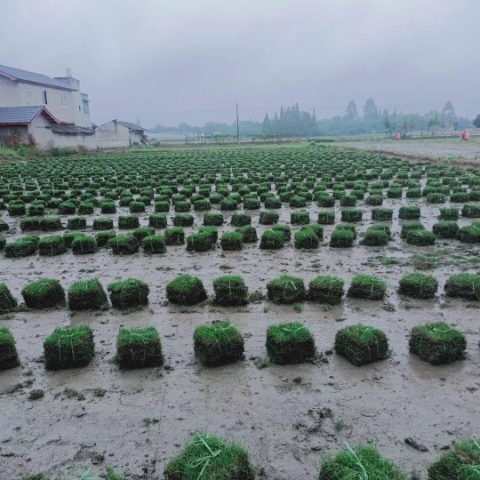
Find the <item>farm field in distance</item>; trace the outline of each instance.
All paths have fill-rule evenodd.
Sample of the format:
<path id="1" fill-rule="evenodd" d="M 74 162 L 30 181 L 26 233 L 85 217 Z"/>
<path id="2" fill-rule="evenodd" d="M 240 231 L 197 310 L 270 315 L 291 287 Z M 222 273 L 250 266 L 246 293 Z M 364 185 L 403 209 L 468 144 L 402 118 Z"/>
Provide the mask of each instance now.
<path id="1" fill-rule="evenodd" d="M 144 150 L 59 158 L 0 166 L 0 286 L 5 285 L 0 302 L 0 328 L 7 328 L 15 340 L 20 365 L 0 370 L 0 479 L 19 480 L 45 471 L 44 480 L 78 479 L 89 468 L 91 475 L 103 475 L 108 464 L 131 479 L 164 479 L 164 470 L 197 432 L 208 432 L 238 443 L 250 454 L 255 479 L 286 480 L 328 478 L 321 465 L 345 449 L 371 444 L 406 475 L 392 478 L 430 478 L 426 472 L 457 441 L 477 437 L 480 431 L 479 376 L 480 238 L 480 171 L 446 163 L 411 162 L 396 156 L 332 146 L 297 145 Z M 77 368 L 47 368 L 43 341 L 58 327 L 75 327 L 87 324 L 93 333 L 95 355 Z M 194 330 L 203 325 L 239 331 L 244 343 L 243 359 L 233 358 L 233 339 L 223 354 L 233 362 L 212 367 L 205 359 L 215 347 L 194 344 Z M 142 332 L 136 368 L 148 357 L 155 366 L 133 369 L 117 350 L 119 329 L 155 327 L 162 351 L 147 351 L 145 340 L 156 342 L 153 330 Z M 56 302 L 52 296 L 24 306 L 26 286 L 41 279 L 55 279 L 62 285 Z M 91 281 L 81 285 L 91 289 L 96 278 L 108 296 L 99 298 L 95 308 L 71 308 L 83 292 L 70 288 L 76 281 Z M 301 347 L 275 351 L 275 330 L 268 327 L 288 323 L 282 334 L 305 333 Z M 138 279 L 149 287 L 134 297 L 108 286 L 127 279 Z M 248 290 L 222 291 L 215 280 L 227 276 L 241 276 Z M 194 290 L 173 291 L 172 282 L 185 274 L 199 279 Z M 433 345 L 426 348 L 417 327 L 433 322 Z M 53 355 L 61 365 L 67 361 L 56 336 L 51 338 Z M 76 353 L 73 336 L 67 354 Z M 208 357 L 216 366 L 223 358 Z"/>

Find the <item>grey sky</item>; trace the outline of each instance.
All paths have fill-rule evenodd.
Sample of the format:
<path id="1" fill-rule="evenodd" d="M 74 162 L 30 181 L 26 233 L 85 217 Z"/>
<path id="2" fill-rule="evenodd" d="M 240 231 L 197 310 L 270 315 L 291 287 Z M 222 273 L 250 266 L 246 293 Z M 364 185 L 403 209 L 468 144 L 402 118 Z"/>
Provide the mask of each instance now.
<path id="1" fill-rule="evenodd" d="M 266 110 L 271 114 L 281 104 L 288 105 L 298 101 L 302 110 L 316 108 L 317 117 L 322 118 L 344 113 L 348 101 L 353 98 L 360 110 L 371 95 L 379 106 L 411 112 L 442 108 L 446 100 L 452 100 L 458 115 L 473 116 L 480 112 L 480 94 L 478 88 L 480 65 L 476 35 L 480 18 L 480 0 L 270 0 L 139 0 L 135 2 L 118 0 L 0 0 L 0 63 L 53 76 L 62 76 L 66 67 L 70 67 L 90 97 L 92 119 L 99 124 L 115 118 L 133 121 L 138 117 L 146 127 L 156 124 L 175 125 L 184 120 L 193 124 L 202 124 L 208 120 L 232 122 L 234 118 L 235 102 L 239 102 L 241 118 L 261 120 Z"/>

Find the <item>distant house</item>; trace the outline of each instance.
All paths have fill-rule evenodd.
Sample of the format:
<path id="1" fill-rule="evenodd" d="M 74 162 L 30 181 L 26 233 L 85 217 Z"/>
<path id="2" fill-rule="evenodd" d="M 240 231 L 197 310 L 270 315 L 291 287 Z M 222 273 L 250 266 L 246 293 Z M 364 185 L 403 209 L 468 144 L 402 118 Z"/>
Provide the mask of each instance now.
<path id="1" fill-rule="evenodd" d="M 148 144 L 147 138 L 145 134 L 147 130 L 142 127 L 132 123 L 117 120 L 113 120 L 98 127 L 98 136 L 105 136 L 107 131 L 111 134 L 106 136 L 110 140 L 105 140 L 109 143 L 108 147 L 99 137 L 99 148 L 115 148 L 111 146 L 112 142 L 118 147 L 124 148 L 133 146 L 135 144 L 142 144 L 140 143 Z"/>

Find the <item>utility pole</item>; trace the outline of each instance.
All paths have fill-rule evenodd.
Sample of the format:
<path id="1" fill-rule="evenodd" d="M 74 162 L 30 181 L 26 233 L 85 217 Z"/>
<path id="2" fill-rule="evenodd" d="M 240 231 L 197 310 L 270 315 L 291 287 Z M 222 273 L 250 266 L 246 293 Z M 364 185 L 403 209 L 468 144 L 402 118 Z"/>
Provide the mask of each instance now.
<path id="1" fill-rule="evenodd" d="M 240 142 L 239 133 L 239 123 L 238 108 L 238 104 L 236 104 L 236 117 L 237 135 L 237 144 L 241 143 Z"/>

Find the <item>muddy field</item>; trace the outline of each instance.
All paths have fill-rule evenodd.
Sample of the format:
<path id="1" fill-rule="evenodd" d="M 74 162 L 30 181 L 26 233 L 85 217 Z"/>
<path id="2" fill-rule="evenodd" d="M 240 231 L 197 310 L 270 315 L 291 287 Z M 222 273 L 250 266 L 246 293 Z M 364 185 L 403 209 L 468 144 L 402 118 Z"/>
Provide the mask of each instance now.
<path id="1" fill-rule="evenodd" d="M 187 253 L 184 246 L 169 247 L 166 254 L 149 257 L 142 253 L 118 258 L 104 248 L 95 254 L 79 257 L 69 253 L 53 258 L 35 256 L 21 259 L 1 259 L 0 283 L 5 282 L 19 300 L 24 285 L 41 277 L 59 278 L 66 289 L 74 280 L 97 276 L 104 286 L 116 279 L 131 277 L 142 279 L 150 285 L 150 307 L 127 315 L 113 309 L 100 313 L 71 314 L 67 309 L 23 312 L 0 316 L 0 326 L 9 326 L 16 339 L 22 366 L 0 374 L 0 480 L 14 480 L 47 470 L 49 480 L 78 478 L 89 467 L 92 474 L 104 472 L 105 465 L 112 465 L 135 479 L 162 479 L 163 468 L 195 431 L 206 430 L 240 442 L 250 451 L 261 478 L 276 480 L 314 479 L 320 460 L 343 449 L 345 441 L 353 445 L 368 442 L 377 445 L 382 454 L 396 462 L 406 472 L 418 471 L 426 479 L 426 468 L 455 439 L 478 435 L 480 429 L 478 304 L 444 298 L 443 286 L 450 273 L 479 271 L 479 248 L 453 240 L 437 241 L 435 247 L 410 247 L 399 236 L 401 222 L 393 220 L 394 240 L 386 247 L 363 247 L 357 238 L 353 249 L 330 249 L 327 243 L 334 225 L 325 226 L 325 239 L 318 251 L 296 251 L 291 244 L 276 252 L 260 250 L 257 245 L 246 245 L 240 252 L 223 252 L 220 247 L 205 253 Z M 265 293 L 266 282 L 284 273 L 302 277 L 306 284 L 320 273 L 338 275 L 348 284 L 356 273 L 376 274 L 388 282 L 388 296 L 384 302 L 345 299 L 341 306 L 331 307 L 305 302 L 302 311 L 265 301 L 240 308 L 221 308 L 207 303 L 183 309 L 166 303 L 165 285 L 182 272 L 200 277 L 211 296 L 213 279 L 227 272 L 242 274 L 251 292 L 258 289 Z M 467 359 L 449 366 L 433 367 L 408 354 L 408 334 L 413 326 L 438 318 L 459 327 L 468 337 Z M 95 331 L 96 359 L 85 369 L 47 372 L 41 362 L 43 339 L 58 325 L 72 325 L 87 322 Z M 236 365 L 207 369 L 194 361 L 192 336 L 195 326 L 223 318 L 233 321 L 246 336 L 246 359 Z M 303 321 L 315 336 L 317 348 L 325 354 L 318 363 L 289 366 L 266 366 L 265 334 L 269 324 L 295 320 Z M 113 363 L 117 331 L 120 325 L 131 326 L 153 325 L 160 331 L 167 368 L 124 372 Z M 393 353 L 390 359 L 358 368 L 331 352 L 336 330 L 359 321 L 385 330 Z M 414 255 L 430 255 L 432 273 L 439 282 L 439 295 L 433 300 L 417 301 L 400 298 L 396 292 L 400 277 L 415 270 Z M 437 220 L 439 206 L 426 204 L 424 200 L 385 200 L 383 206 L 393 208 L 396 220 L 400 205 L 422 205 L 422 221 L 429 230 Z M 422 452 L 409 447 L 403 441 L 410 436 L 429 450 Z M 31 389 L 43 389 L 46 395 L 40 401 L 27 400 Z M 365 221 L 356 228 L 361 234 L 370 224 L 370 207 L 363 208 Z M 250 212 L 259 234 L 269 227 L 258 225 L 258 211 Z M 289 223 L 291 209 L 282 209 L 280 223 Z M 309 201 L 312 222 L 321 208 Z M 195 227 L 185 229 L 188 234 L 202 224 L 202 215 L 196 214 Z M 230 213 L 224 212 L 226 222 L 219 232 L 229 230 Z M 7 393 L 9 385 L 23 384 L 15 393 Z M 152 206 L 140 220 L 145 227 Z M 396 259 L 398 263 L 386 264 L 384 257 Z M 459 219 L 460 227 L 471 221 Z M 129 210 L 120 208 L 117 217 Z"/>

